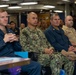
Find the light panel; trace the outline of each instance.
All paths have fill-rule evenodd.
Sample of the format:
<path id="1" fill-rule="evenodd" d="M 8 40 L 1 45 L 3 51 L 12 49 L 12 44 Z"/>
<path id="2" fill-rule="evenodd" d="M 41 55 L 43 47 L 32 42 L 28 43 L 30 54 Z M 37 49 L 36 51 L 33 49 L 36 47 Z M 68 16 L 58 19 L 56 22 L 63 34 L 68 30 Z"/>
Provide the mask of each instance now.
<path id="1" fill-rule="evenodd" d="M 68 0 L 63 0 L 61 1 L 70 2 L 69 0 Z"/>
<path id="2" fill-rule="evenodd" d="M 38 4 L 38 2 L 27 2 L 23 3 L 20 3 L 20 5 L 31 5 Z"/>
<path id="3" fill-rule="evenodd" d="M 74 3 L 76 4 L 76 0 Z"/>
<path id="4" fill-rule="evenodd" d="M 19 6 L 12 6 L 8 7 L 8 9 L 18 9 L 22 7 Z"/>
<path id="5" fill-rule="evenodd" d="M 10 1 L 8 0 L 0 0 L 3 1 Z"/>
<path id="6" fill-rule="evenodd" d="M 55 6 L 47 5 L 43 7 L 50 8 L 55 8 Z"/>
<path id="7" fill-rule="evenodd" d="M 64 11 L 58 10 L 54 10 L 54 12 L 61 13 Z"/>
<path id="8" fill-rule="evenodd" d="M 0 7 L 8 7 L 10 5 L 0 5 Z"/>

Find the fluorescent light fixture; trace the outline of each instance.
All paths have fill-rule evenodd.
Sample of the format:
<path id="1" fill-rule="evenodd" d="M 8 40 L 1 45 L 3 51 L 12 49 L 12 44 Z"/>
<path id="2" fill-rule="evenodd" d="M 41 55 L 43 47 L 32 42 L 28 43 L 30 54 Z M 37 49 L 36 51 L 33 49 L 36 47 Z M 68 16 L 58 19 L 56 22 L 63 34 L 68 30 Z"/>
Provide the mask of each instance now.
<path id="1" fill-rule="evenodd" d="M 62 13 L 64 11 L 58 10 L 54 10 L 54 12 Z"/>
<path id="2" fill-rule="evenodd" d="M 69 2 L 69 0 L 61 0 L 64 1 Z"/>
<path id="3" fill-rule="evenodd" d="M 74 3 L 76 4 L 76 0 Z"/>
<path id="4" fill-rule="evenodd" d="M 1 0 L 4 1 L 10 1 L 8 0 Z"/>
<path id="5" fill-rule="evenodd" d="M 47 5 L 46 5 L 43 7 L 50 8 L 55 8 L 55 6 Z"/>
<path id="6" fill-rule="evenodd" d="M 19 6 L 12 6 L 8 7 L 8 9 L 18 9 L 22 7 Z"/>
<path id="7" fill-rule="evenodd" d="M 8 7 L 10 5 L 0 5 L 0 7 Z"/>
<path id="8" fill-rule="evenodd" d="M 38 2 L 27 2 L 23 3 L 20 3 L 20 5 L 31 5 L 38 4 Z"/>

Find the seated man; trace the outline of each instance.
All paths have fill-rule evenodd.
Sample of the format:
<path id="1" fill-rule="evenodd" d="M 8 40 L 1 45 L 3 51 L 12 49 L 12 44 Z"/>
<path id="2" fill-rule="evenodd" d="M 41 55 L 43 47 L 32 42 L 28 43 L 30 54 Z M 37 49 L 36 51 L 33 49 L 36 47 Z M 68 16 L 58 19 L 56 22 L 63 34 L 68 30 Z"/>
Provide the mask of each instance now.
<path id="1" fill-rule="evenodd" d="M 65 25 L 64 24 L 62 28 L 64 30 L 65 34 L 69 38 L 70 41 L 74 47 L 76 47 L 76 30 L 72 27 L 73 26 L 73 17 L 69 15 L 69 16 L 68 16 L 65 18 Z M 74 75 L 76 75 L 76 71 L 74 72 L 75 74 Z M 76 65 L 76 64 L 75 64 Z M 76 67 L 75 68 L 76 68 Z M 75 69 L 76 70 L 76 69 Z"/>
<path id="2" fill-rule="evenodd" d="M 5 10 L 1 9 L 0 10 L 0 57 L 15 57 L 17 56 L 13 53 L 16 51 L 21 51 L 21 49 L 22 49 L 20 44 L 18 40 L 18 38 L 13 32 L 12 34 L 12 30 L 6 28 L 8 21 L 8 14 Z M 22 72 L 28 72 L 28 75 L 40 75 L 41 69 L 41 67 L 39 63 L 32 61 L 31 61 L 29 65 L 25 65 L 18 68 L 21 69 Z M 14 74 L 9 68 L 10 75 L 19 75 L 19 73 Z M 16 69 L 16 73 L 18 70 L 19 69 Z"/>
<path id="3" fill-rule="evenodd" d="M 45 66 L 47 65 L 50 65 L 50 57 L 49 57 L 53 52 L 54 49 L 49 43 L 45 37 L 45 36 L 41 30 L 37 28 L 38 20 L 37 14 L 33 12 L 30 12 L 27 16 L 27 21 L 28 23 L 27 27 L 23 29 L 20 35 L 20 42 L 24 51 L 33 52 L 38 53 L 38 62 L 42 63 L 40 64 Z"/>
<path id="4" fill-rule="evenodd" d="M 76 56 L 74 52 L 75 51 L 76 51 L 75 49 L 71 44 L 69 40 L 65 35 L 63 30 L 62 30 L 60 26 L 59 28 L 60 22 L 60 18 L 58 14 L 56 13 L 55 13 L 51 15 L 51 21 L 50 19 L 51 23 L 51 25 L 48 29 L 44 30 L 46 31 L 44 32 L 46 37 L 49 42 L 55 49 L 56 53 L 52 55 L 51 66 L 53 75 L 57 75 L 55 74 L 59 75 L 60 69 L 61 69 L 63 64 L 64 64 L 64 68 L 66 73 L 66 75 L 73 75 L 74 67 L 73 68 L 74 64 L 74 61 L 72 61 L 76 59 L 73 59 L 73 56 Z M 56 63 L 55 64 L 55 65 L 52 64 Z"/>
<path id="5" fill-rule="evenodd" d="M 76 47 L 76 30 L 72 27 L 73 25 L 73 20 L 72 16 L 67 16 L 65 19 L 65 25 L 63 25 L 62 29 L 64 30 L 65 34 L 69 39 L 72 44 L 72 45 Z"/>
<path id="6" fill-rule="evenodd" d="M 10 26 L 11 28 L 10 29 L 15 33 L 18 38 L 19 36 L 19 32 L 20 34 L 19 29 L 18 27 L 17 27 L 15 22 L 13 21 L 10 22 Z"/>
<path id="7" fill-rule="evenodd" d="M 23 23 L 21 23 L 20 26 L 19 30 L 20 29 L 21 30 L 25 28 L 25 24 Z"/>

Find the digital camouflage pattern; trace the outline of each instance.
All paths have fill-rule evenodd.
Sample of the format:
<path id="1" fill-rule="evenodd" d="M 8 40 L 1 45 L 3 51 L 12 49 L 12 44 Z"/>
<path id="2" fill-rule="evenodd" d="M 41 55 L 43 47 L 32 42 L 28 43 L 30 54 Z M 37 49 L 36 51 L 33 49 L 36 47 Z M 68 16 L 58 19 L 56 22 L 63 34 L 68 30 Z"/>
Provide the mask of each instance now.
<path id="1" fill-rule="evenodd" d="M 62 69 L 62 65 L 64 65 L 64 69 L 66 73 L 66 75 L 73 75 L 74 67 L 74 61 L 70 61 L 67 57 L 63 56 L 61 53 L 57 52 L 57 53 L 52 54 L 50 60 L 51 58 L 50 64 L 52 71 L 52 75 L 60 75 L 60 70 Z"/>
<path id="2" fill-rule="evenodd" d="M 37 28 L 36 30 L 33 30 L 28 27 L 27 27 L 23 29 L 20 35 L 20 42 L 22 46 L 24 51 L 32 52 L 36 52 L 39 53 L 39 62 L 43 65 L 46 65 L 48 60 L 49 61 L 50 61 L 49 56 L 48 54 L 43 54 L 44 49 L 47 48 L 53 48 L 49 43 L 46 38 L 42 31 L 41 30 Z M 46 59 L 44 58 L 47 58 L 47 62 L 46 60 L 44 64 L 43 63 L 42 61 Z"/>
<path id="3" fill-rule="evenodd" d="M 60 69 L 61 69 L 64 62 L 67 64 L 65 66 L 66 72 L 69 72 L 65 75 L 72 75 L 73 74 L 74 64 L 73 62 L 69 60 L 60 53 L 56 53 L 54 54 L 53 52 L 53 54 L 49 56 L 48 54 L 44 54 L 43 52 L 45 48 L 53 48 L 49 43 L 46 38 L 42 31 L 40 29 L 36 28 L 36 30 L 33 30 L 28 27 L 27 27 L 23 29 L 20 34 L 20 42 L 24 51 L 33 52 L 38 52 L 39 54 L 39 59 L 38 60 L 42 65 L 47 66 L 45 65 L 50 65 L 50 66 L 52 70 L 52 75 L 59 75 L 60 71 Z M 68 66 L 70 67 L 67 67 Z"/>

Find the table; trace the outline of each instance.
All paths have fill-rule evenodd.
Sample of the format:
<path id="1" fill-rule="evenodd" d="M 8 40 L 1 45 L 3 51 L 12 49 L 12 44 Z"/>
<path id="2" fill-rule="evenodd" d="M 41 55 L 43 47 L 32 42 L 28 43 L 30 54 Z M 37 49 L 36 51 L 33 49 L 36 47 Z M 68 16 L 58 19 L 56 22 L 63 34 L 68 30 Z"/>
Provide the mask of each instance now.
<path id="1" fill-rule="evenodd" d="M 0 57 L 0 70 L 2 70 L 14 67 L 19 66 L 30 64 L 30 58 L 25 58 L 13 57 Z"/>

